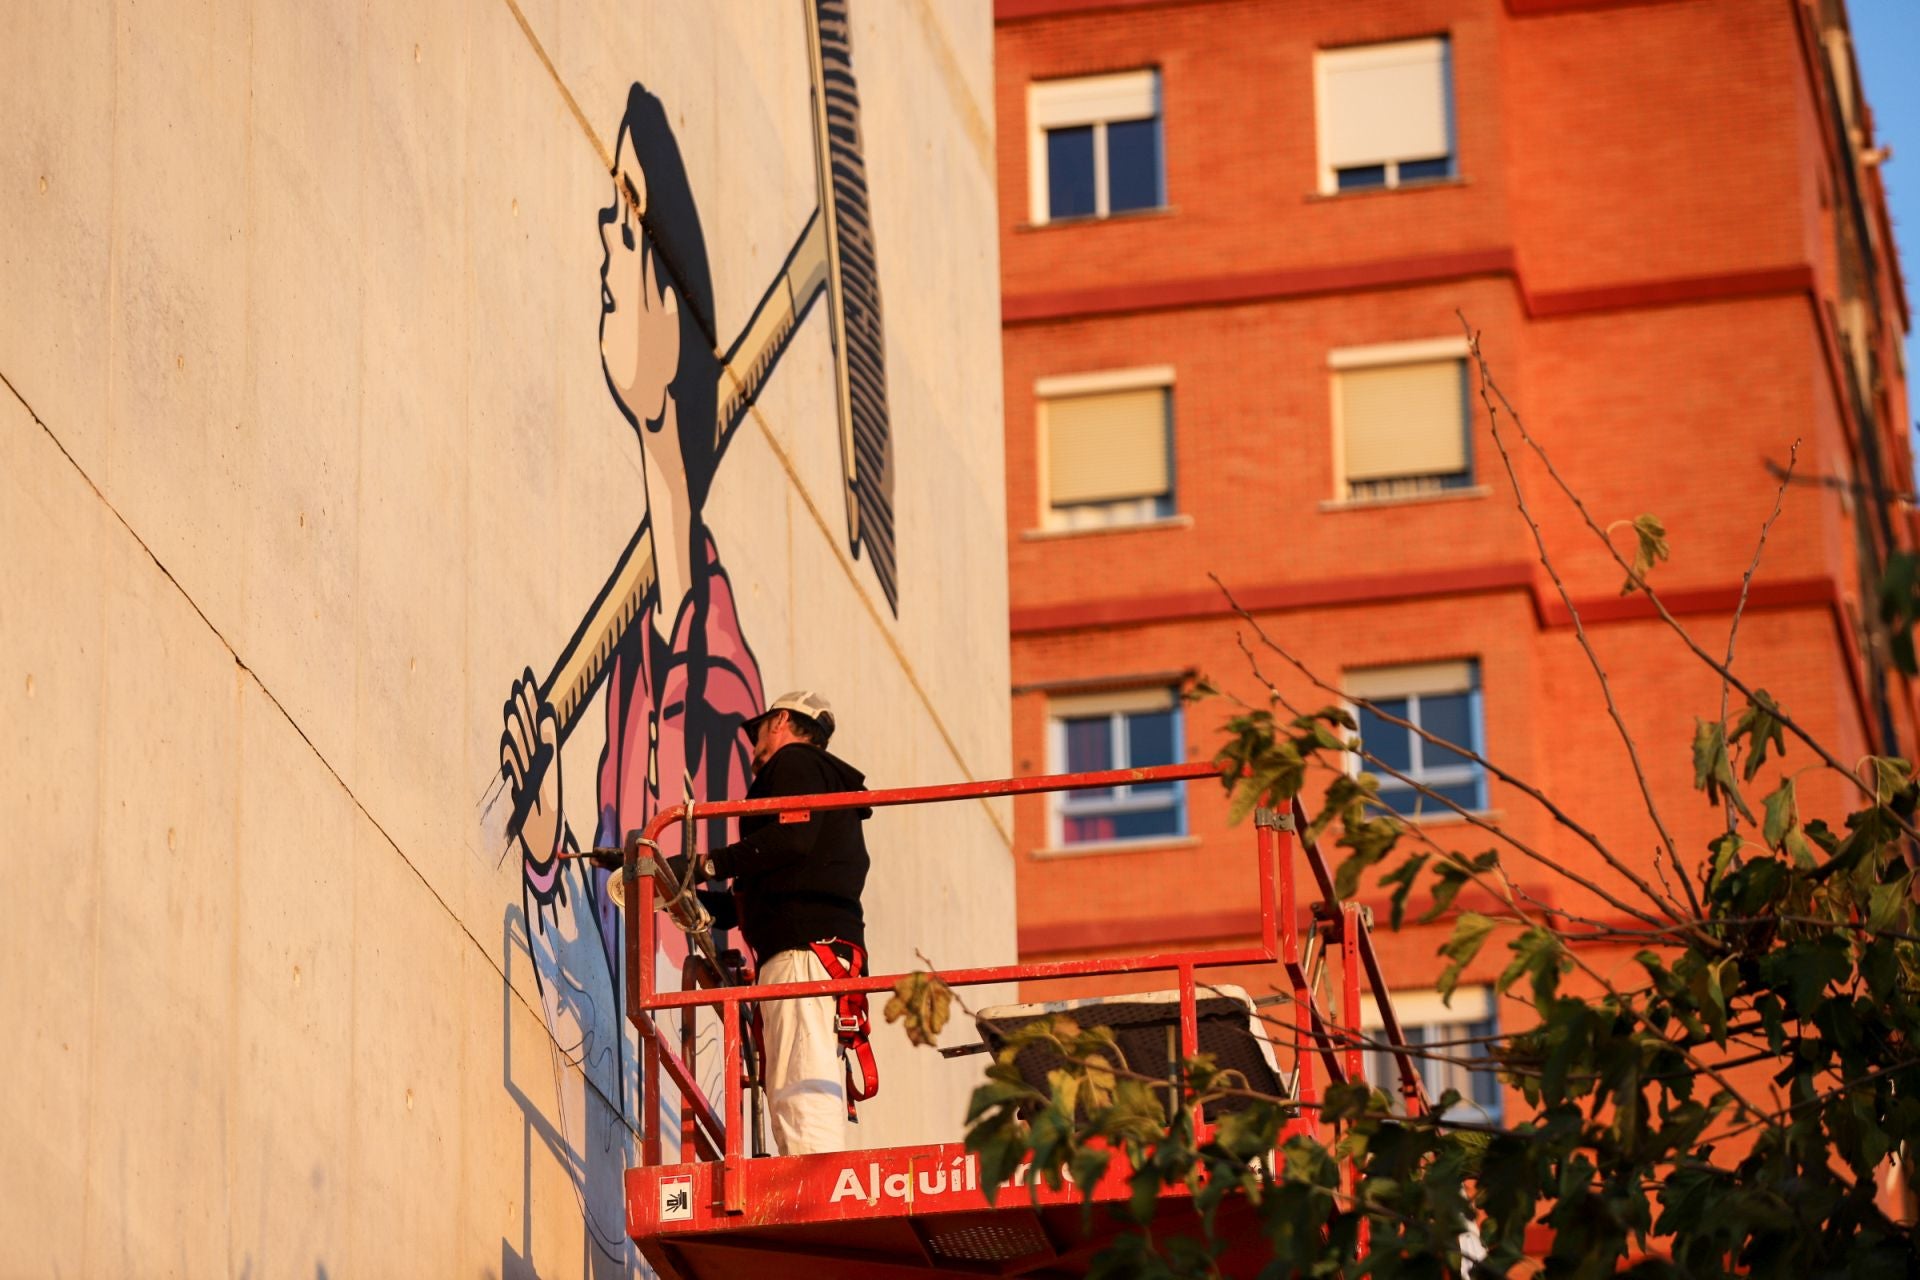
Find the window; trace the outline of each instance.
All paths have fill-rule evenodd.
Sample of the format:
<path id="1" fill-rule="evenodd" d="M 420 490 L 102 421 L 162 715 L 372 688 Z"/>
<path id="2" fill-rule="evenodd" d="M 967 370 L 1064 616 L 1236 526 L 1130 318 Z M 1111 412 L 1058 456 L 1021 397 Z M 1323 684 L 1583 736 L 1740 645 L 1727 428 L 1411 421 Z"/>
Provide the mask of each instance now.
<path id="1" fill-rule="evenodd" d="M 1172 414 L 1172 368 L 1164 366 L 1129 371 L 1044 378 L 1036 383 L 1044 475 L 1045 525 L 1055 529 L 1098 528 L 1164 518 L 1173 515 Z"/>
<path id="2" fill-rule="evenodd" d="M 1497 1008 L 1490 987 L 1461 986 L 1455 990 L 1450 1006 L 1442 1002 L 1437 992 L 1394 993 L 1393 1002 L 1408 1044 L 1435 1056 L 1414 1058 L 1429 1100 L 1435 1104 L 1447 1089 L 1458 1091 L 1462 1100 L 1440 1118 L 1484 1124 L 1501 1124 L 1504 1094 L 1495 1069 L 1469 1060 L 1490 1058 L 1494 1044 L 1484 1038 L 1499 1034 Z M 1398 1068 L 1391 1053 L 1370 1048 L 1364 1057 L 1367 1081 L 1400 1101 Z M 1362 1001 L 1362 1031 L 1374 1040 L 1382 1039 L 1377 1007 L 1369 996 Z"/>
<path id="3" fill-rule="evenodd" d="M 1102 217 L 1134 210 L 1158 208 L 1164 203 L 1158 73 L 1149 69 L 1127 73 L 1032 83 L 1028 94 L 1031 220 L 1036 224 L 1071 218 Z"/>
<path id="4" fill-rule="evenodd" d="M 1458 661 L 1347 672 L 1346 685 L 1350 697 L 1367 699 L 1378 711 L 1416 726 L 1440 740 L 1480 754 L 1482 733 L 1478 663 Z M 1364 750 L 1386 765 L 1470 811 L 1486 807 L 1485 769 L 1464 754 L 1425 739 L 1369 710 L 1359 707 L 1356 717 Z M 1380 777 L 1379 799 L 1404 817 L 1454 812 L 1376 766 L 1360 760 L 1360 766 Z"/>
<path id="5" fill-rule="evenodd" d="M 1184 758 L 1182 719 L 1177 691 L 1168 687 L 1055 699 L 1049 707 L 1053 767 L 1059 772 L 1086 772 L 1177 763 Z M 1185 791 L 1181 782 L 1158 782 L 1058 793 L 1055 808 L 1057 846 L 1176 837 L 1186 834 Z"/>
<path id="6" fill-rule="evenodd" d="M 1449 41 L 1442 37 L 1323 51 L 1315 59 L 1321 190 L 1326 193 L 1390 187 L 1454 177 Z"/>
<path id="7" fill-rule="evenodd" d="M 1328 360 L 1333 373 L 1333 403 L 1340 495 L 1351 502 L 1423 496 L 1472 486 L 1469 390 L 1464 339 L 1442 339 L 1334 351 Z"/>

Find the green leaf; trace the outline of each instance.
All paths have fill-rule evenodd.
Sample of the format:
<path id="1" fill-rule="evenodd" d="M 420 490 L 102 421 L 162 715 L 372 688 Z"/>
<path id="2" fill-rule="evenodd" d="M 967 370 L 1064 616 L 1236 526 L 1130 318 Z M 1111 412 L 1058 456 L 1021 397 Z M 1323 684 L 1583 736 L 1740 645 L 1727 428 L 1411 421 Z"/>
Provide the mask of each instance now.
<path id="1" fill-rule="evenodd" d="M 1708 847 L 1711 854 L 1711 880 L 1716 883 L 1724 881 L 1731 871 L 1736 871 L 1740 865 L 1739 853 L 1743 842 L 1736 833 L 1727 832 L 1709 842 Z"/>
<path id="2" fill-rule="evenodd" d="M 1113 1156 L 1110 1150 L 1099 1147 L 1081 1147 L 1074 1155 L 1069 1165 L 1074 1184 L 1085 1192 L 1090 1192 L 1105 1174 Z"/>
<path id="3" fill-rule="evenodd" d="M 1911 784 L 1913 772 L 1912 766 L 1908 761 L 1899 758 L 1874 756 L 1869 758 L 1873 768 L 1877 803 L 1884 805 L 1889 804 Z"/>
<path id="4" fill-rule="evenodd" d="M 1728 752 L 1724 725 L 1696 717 L 1696 728 L 1693 746 L 1693 758 L 1696 788 L 1705 791 L 1710 802 L 1717 805 L 1729 799 L 1750 822 L 1753 816 L 1736 787 Z"/>
<path id="5" fill-rule="evenodd" d="M 1689 992 L 1702 1012 L 1716 1044 L 1725 1047 L 1727 1040 L 1727 1019 L 1729 1002 L 1739 983 L 1737 961 L 1730 957 L 1720 961 L 1702 964 L 1693 970 L 1689 979 Z"/>
<path id="6" fill-rule="evenodd" d="M 1916 657 L 1916 650 L 1911 620 L 1907 620 L 1899 629 L 1892 632 L 1890 645 L 1891 655 L 1897 668 L 1905 674 L 1911 676 L 1920 674 L 1920 663 Z"/>
<path id="7" fill-rule="evenodd" d="M 1371 774 L 1350 775 L 1341 772 L 1328 785 L 1321 810 L 1309 823 L 1303 838 L 1315 841 L 1335 821 L 1355 826 L 1365 822 L 1367 805 L 1375 800 L 1379 781 Z"/>
<path id="8" fill-rule="evenodd" d="M 1052 1107 L 1069 1117 L 1075 1113 L 1080 1089 L 1080 1076 L 1071 1069 L 1059 1069 L 1047 1073 Z"/>
<path id="9" fill-rule="evenodd" d="M 1356 892 L 1363 873 L 1389 855 L 1402 830 L 1394 819 L 1380 818 L 1345 830 L 1337 844 L 1353 849 L 1335 870 L 1335 894 L 1342 899 L 1351 899 Z"/>
<path id="10" fill-rule="evenodd" d="M 1374 1092 L 1371 1086 L 1364 1081 L 1350 1081 L 1345 1083 L 1331 1083 L 1323 1090 L 1321 1117 L 1322 1121 L 1331 1124 L 1355 1120 L 1366 1114 Z"/>
<path id="11" fill-rule="evenodd" d="M 1910 871 L 1894 879 L 1874 886 L 1869 893 L 1868 927 L 1880 931 L 1892 930 L 1906 933 L 1905 926 L 1913 905 L 1912 892 L 1914 873 Z"/>
<path id="12" fill-rule="evenodd" d="M 1892 634 L 1892 653 L 1896 666 L 1909 677 L 1918 674 L 1913 634 L 1916 618 L 1920 616 L 1920 555 L 1909 551 L 1895 550 L 1888 555 L 1880 587 L 1880 609 L 1882 620 L 1889 624 Z"/>
<path id="13" fill-rule="evenodd" d="M 1559 976 L 1566 962 L 1559 939 L 1552 931 L 1542 925 L 1529 928 L 1508 944 L 1514 956 L 1496 981 L 1496 990 L 1503 994 L 1523 975 L 1531 976 L 1534 986 L 1536 1003 L 1543 1005 L 1554 997 Z"/>
<path id="14" fill-rule="evenodd" d="M 1495 925 L 1493 920 L 1477 913 L 1465 912 L 1458 917 L 1454 930 L 1448 941 L 1440 947 L 1438 953 L 1448 958 L 1449 962 L 1437 978 L 1436 987 L 1444 1001 L 1449 1001 L 1464 969 L 1478 954 Z"/>
<path id="15" fill-rule="evenodd" d="M 1237 1160 L 1251 1160 L 1272 1150 L 1285 1117 L 1279 1106 L 1257 1103 L 1225 1114 L 1220 1120 L 1216 1133 L 1215 1141 Z"/>
<path id="16" fill-rule="evenodd" d="M 1428 910 L 1419 917 L 1418 923 L 1431 923 L 1451 908 L 1459 893 L 1472 879 L 1474 875 L 1492 871 L 1498 864 L 1497 851 L 1488 850 L 1469 860 L 1456 852 L 1447 854 L 1442 864 L 1436 868 L 1433 889 L 1433 900 Z"/>
<path id="17" fill-rule="evenodd" d="M 1851 833 L 1835 847 L 1831 859 L 1815 873 L 1820 879 L 1849 871 L 1864 861 L 1874 866 L 1901 837 L 1901 829 L 1892 811 L 1884 805 L 1876 805 L 1848 815 L 1846 821 Z M 1815 830 L 1809 824 L 1808 833 L 1813 836 Z"/>
<path id="18" fill-rule="evenodd" d="M 882 1011 L 888 1023 L 900 1022 L 911 1044 L 932 1047 L 949 1019 L 952 997 L 951 989 L 936 975 L 922 970 L 904 975 L 895 985 L 893 995 Z"/>
<path id="19" fill-rule="evenodd" d="M 1799 827 L 1795 778 L 1784 778 L 1779 787 L 1764 799 L 1763 839 L 1769 848 L 1781 849 L 1788 833 Z"/>
<path id="20" fill-rule="evenodd" d="M 1761 858 L 1747 863 L 1739 869 L 1729 881 L 1729 892 L 1738 915 L 1757 915 L 1775 908 L 1778 900 L 1791 886 L 1787 866 L 1777 859 Z"/>
<path id="21" fill-rule="evenodd" d="M 1748 754 L 1743 766 L 1743 778 L 1751 782 L 1765 762 L 1770 745 L 1776 756 L 1785 756 L 1785 724 L 1774 698 L 1763 688 L 1754 690 L 1747 706 L 1728 735 L 1729 746 L 1745 736 L 1748 746 Z"/>
<path id="22" fill-rule="evenodd" d="M 1797 826 L 1788 831 L 1783 840 L 1783 848 L 1793 859 L 1796 866 L 1803 870 L 1811 870 L 1817 864 L 1805 831 Z"/>
<path id="23" fill-rule="evenodd" d="M 1021 1164 L 1029 1149 L 1025 1125 L 1008 1125 L 1002 1126 L 978 1126 L 966 1133 L 965 1148 L 979 1155 L 981 1189 L 989 1204 L 995 1203 L 1001 1186 Z"/>
<path id="24" fill-rule="evenodd" d="M 1406 901 L 1421 870 L 1432 856 L 1424 853 L 1410 854 L 1399 867 L 1379 878 L 1382 886 L 1395 886 L 1390 899 L 1390 927 L 1397 932 L 1402 926 Z"/>
<path id="25" fill-rule="evenodd" d="M 1628 577 L 1621 590 L 1620 595 L 1630 594 L 1639 587 L 1656 562 L 1663 562 L 1669 558 L 1670 550 L 1663 523 L 1652 514 L 1644 514 L 1631 521 L 1636 540 Z"/>
<path id="26" fill-rule="evenodd" d="M 1788 1006 L 1796 1016 L 1803 1019 L 1811 1017 L 1822 1001 L 1829 985 L 1843 982 L 1854 969 L 1848 943 L 1844 938 L 1829 933 L 1817 939 L 1798 942 L 1768 954 L 1759 961 L 1760 976 L 1766 984 L 1786 994 Z"/>

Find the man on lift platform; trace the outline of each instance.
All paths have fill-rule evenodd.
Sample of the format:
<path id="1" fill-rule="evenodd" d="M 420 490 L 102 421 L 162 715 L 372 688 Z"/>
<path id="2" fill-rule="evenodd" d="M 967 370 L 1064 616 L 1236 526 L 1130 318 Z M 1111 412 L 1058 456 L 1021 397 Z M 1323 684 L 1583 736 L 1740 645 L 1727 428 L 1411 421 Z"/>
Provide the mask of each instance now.
<path id="1" fill-rule="evenodd" d="M 690 869 L 685 854 L 666 859 L 676 883 L 733 879 L 732 895 L 704 891 L 700 896 L 719 926 L 739 927 L 755 959 L 759 986 L 859 976 L 867 970 L 861 893 L 870 867 L 862 826 L 873 810 L 860 808 L 793 814 L 757 814 L 741 818 L 739 840 L 697 858 Z M 773 1138 L 781 1156 L 838 1151 L 846 1148 L 845 1122 L 853 1118 L 853 1102 L 873 1096 L 879 1082 L 867 1036 L 866 996 L 857 995 L 766 1001 L 759 1008 L 765 1083 Z M 864 774 L 825 749 L 836 725 L 828 701 L 812 691 L 795 691 L 778 697 L 763 714 L 741 725 L 752 740 L 754 775 L 746 799 L 788 797 L 864 790 Z"/>

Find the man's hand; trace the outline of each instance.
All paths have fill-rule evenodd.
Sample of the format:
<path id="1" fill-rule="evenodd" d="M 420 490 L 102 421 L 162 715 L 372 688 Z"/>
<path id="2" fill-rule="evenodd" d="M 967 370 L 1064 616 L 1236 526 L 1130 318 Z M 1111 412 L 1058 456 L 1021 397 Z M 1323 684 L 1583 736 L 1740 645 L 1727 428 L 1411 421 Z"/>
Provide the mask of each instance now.
<path id="1" fill-rule="evenodd" d="M 689 864 L 686 854 L 674 854 L 659 860 L 658 864 L 666 874 L 670 876 L 676 886 L 685 887 Z M 624 866 L 624 854 L 621 850 L 605 849 L 595 849 L 590 858 L 597 867 L 615 873 L 621 872 Z M 695 877 L 700 879 L 700 866 L 697 860 L 692 867 Z"/>
<path id="2" fill-rule="evenodd" d="M 509 784 L 512 812 L 523 815 L 516 834 L 528 865 L 546 865 L 559 851 L 563 831 L 561 777 L 557 719 L 553 705 L 542 698 L 535 675 L 529 667 L 515 682 L 502 709 L 506 727 L 501 739 L 501 773 Z"/>

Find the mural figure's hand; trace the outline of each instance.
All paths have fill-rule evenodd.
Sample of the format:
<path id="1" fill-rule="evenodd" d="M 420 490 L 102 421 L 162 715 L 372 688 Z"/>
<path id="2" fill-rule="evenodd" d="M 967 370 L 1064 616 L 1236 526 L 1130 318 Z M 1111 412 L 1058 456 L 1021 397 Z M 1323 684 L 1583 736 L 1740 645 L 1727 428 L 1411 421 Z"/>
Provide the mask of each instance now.
<path id="1" fill-rule="evenodd" d="M 523 815 L 516 833 L 528 864 L 547 865 L 559 851 L 563 837 L 561 773 L 556 712 L 551 704 L 543 699 L 533 672 L 529 667 L 514 683 L 503 708 L 506 727 L 501 740 L 502 775 L 509 784 L 512 813 Z"/>

